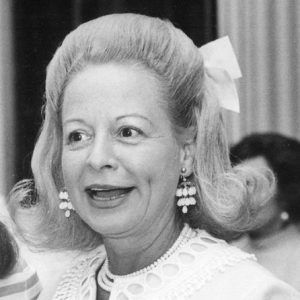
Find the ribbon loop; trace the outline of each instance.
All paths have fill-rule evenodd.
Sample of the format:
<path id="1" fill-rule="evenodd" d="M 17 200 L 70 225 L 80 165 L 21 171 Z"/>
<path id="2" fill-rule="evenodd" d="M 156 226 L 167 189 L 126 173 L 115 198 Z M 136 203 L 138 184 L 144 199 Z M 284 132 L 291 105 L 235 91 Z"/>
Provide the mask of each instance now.
<path id="1" fill-rule="evenodd" d="M 203 56 L 204 64 L 208 76 L 211 80 L 214 86 L 215 90 L 214 91 L 218 98 L 221 107 L 237 112 L 239 112 L 239 103 L 238 96 L 234 80 L 235 79 L 242 77 L 241 71 L 228 36 L 218 39 L 207 44 L 199 48 L 199 50 Z"/>

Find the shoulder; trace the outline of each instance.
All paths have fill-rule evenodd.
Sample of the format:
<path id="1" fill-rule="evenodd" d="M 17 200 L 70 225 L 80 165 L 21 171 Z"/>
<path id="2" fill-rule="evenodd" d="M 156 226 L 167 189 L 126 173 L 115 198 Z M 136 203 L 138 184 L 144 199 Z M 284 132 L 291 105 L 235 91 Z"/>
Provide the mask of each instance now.
<path id="1" fill-rule="evenodd" d="M 101 246 L 96 249 L 92 251 L 79 255 L 74 261 L 71 268 L 63 275 L 59 283 L 53 300 L 65 300 L 74 299 L 83 283 L 92 278 L 94 279 L 96 271 L 102 264 L 106 255 L 105 251 L 104 246 Z"/>
<path id="2" fill-rule="evenodd" d="M 31 268 L 22 258 L 17 264 L 12 272 L 5 278 L 0 280 L 0 298 L 6 299 L 22 299 L 26 300 L 33 299 L 37 298 L 41 291 L 41 285 L 37 275 L 36 271 Z"/>
<path id="3" fill-rule="evenodd" d="M 259 263 L 277 277 L 286 282 L 298 290 L 300 290 L 300 250 L 300 236 L 299 232 L 294 225 L 291 225 L 273 236 L 262 239 L 258 242 L 256 240 L 256 246 L 254 247 L 246 235 L 239 240 L 234 242 L 234 245 L 248 252 L 254 252 L 257 257 Z"/>
<path id="4" fill-rule="evenodd" d="M 208 299 L 215 300 L 222 299 L 226 300 L 239 299 L 251 300 L 276 299 L 300 299 L 296 291 L 286 284 L 273 276 L 272 274 L 257 263 L 254 256 L 250 255 L 235 247 L 227 244 L 226 242 L 213 238 L 208 235 L 206 240 L 206 234 L 200 232 L 193 242 L 197 245 L 203 244 L 204 239 L 212 245 L 204 244 L 207 248 L 207 254 L 203 253 L 204 260 L 207 260 L 206 269 L 206 273 L 210 275 L 206 277 L 206 284 L 201 283 L 203 276 L 203 268 L 198 263 L 195 267 L 194 275 L 195 281 L 194 291 L 192 299 Z"/>
<path id="5" fill-rule="evenodd" d="M 243 300 L 269 300 L 273 299 L 282 300 L 292 300 L 300 299 L 300 295 L 295 290 L 285 283 L 278 279 L 254 261 L 244 261 L 233 266 L 227 267 L 224 271 L 219 273 L 201 289 L 195 291 L 194 297 L 191 299 L 201 299 L 207 297 L 212 300 L 219 300 L 217 299 L 230 300 L 236 299 Z"/>

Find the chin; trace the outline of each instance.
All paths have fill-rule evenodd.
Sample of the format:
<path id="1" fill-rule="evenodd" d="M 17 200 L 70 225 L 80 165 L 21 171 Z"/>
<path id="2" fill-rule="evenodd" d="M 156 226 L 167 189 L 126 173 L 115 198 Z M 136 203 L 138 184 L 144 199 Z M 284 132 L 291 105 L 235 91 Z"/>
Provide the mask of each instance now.
<path id="1" fill-rule="evenodd" d="M 110 211 L 110 212 L 105 211 L 97 212 L 97 210 L 93 209 L 93 213 L 88 216 L 90 217 L 84 218 L 85 222 L 95 231 L 104 237 L 109 236 L 115 236 L 125 234 L 130 231 L 137 226 L 137 220 L 136 215 L 133 219 L 133 214 L 127 214 L 123 211 L 122 213 Z"/>

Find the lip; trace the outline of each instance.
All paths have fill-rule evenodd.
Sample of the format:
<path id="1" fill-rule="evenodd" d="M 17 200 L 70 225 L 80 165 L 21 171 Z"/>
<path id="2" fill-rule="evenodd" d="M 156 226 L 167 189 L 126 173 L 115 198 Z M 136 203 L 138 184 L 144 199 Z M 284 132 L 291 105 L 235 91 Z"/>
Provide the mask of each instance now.
<path id="1" fill-rule="evenodd" d="M 97 208 L 113 208 L 120 205 L 129 195 L 130 193 L 134 188 L 133 186 L 128 186 L 108 185 L 93 184 L 88 186 L 84 189 L 84 190 L 87 195 L 91 205 Z"/>

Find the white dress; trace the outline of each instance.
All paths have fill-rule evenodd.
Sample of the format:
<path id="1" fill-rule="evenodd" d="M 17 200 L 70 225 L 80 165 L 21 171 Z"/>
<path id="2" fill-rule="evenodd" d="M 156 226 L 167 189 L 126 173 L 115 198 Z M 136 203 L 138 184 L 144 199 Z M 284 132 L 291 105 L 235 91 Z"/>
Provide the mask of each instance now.
<path id="1" fill-rule="evenodd" d="M 160 300 L 190 299 L 197 300 L 291 300 L 300 299 L 300 295 L 292 288 L 272 275 L 255 262 L 255 257 L 229 245 L 224 241 L 213 237 L 203 230 L 194 230 L 191 238 L 166 259 L 148 272 L 133 276 L 119 278 L 115 280 L 110 296 L 110 300 L 147 300 L 151 299 Z M 102 246 L 77 260 L 74 265 L 62 278 L 54 296 L 54 300 L 95 300 L 97 288 L 96 272 L 103 263 L 106 256 L 105 250 Z"/>

